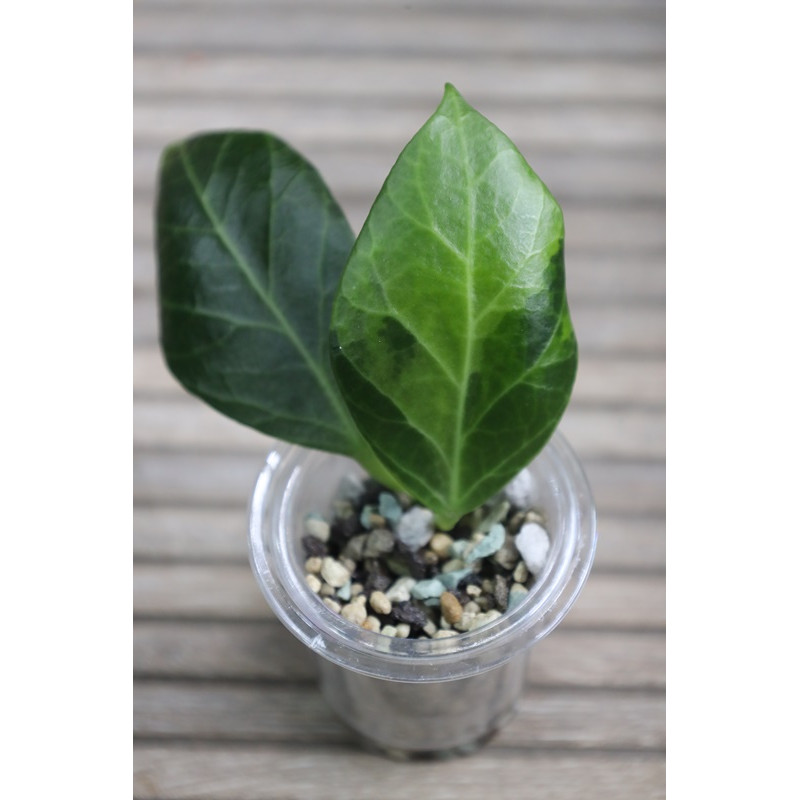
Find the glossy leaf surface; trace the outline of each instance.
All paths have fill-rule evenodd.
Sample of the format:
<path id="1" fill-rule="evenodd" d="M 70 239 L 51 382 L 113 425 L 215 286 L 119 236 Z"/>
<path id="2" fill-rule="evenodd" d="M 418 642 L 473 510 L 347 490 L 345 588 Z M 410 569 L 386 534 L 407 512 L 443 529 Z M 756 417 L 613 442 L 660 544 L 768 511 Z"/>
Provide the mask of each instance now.
<path id="1" fill-rule="evenodd" d="M 547 442 L 568 403 L 577 367 L 577 348 L 566 303 L 563 253 L 564 221 L 557 203 L 508 138 L 447 86 L 442 104 L 402 152 L 373 206 L 347 264 L 333 313 L 333 369 L 354 419 L 375 452 L 408 492 L 431 508 L 444 528 L 500 490 Z"/>
<path id="2" fill-rule="evenodd" d="M 165 151 L 161 165 L 157 219 L 161 343 L 169 367 L 185 388 L 228 416 L 272 436 L 311 447 L 362 456 L 363 444 L 343 403 L 330 370 L 328 346 L 332 299 L 354 239 L 345 217 L 315 169 L 290 147 L 270 135 L 254 132 L 223 132 L 201 135 L 173 145 Z"/>

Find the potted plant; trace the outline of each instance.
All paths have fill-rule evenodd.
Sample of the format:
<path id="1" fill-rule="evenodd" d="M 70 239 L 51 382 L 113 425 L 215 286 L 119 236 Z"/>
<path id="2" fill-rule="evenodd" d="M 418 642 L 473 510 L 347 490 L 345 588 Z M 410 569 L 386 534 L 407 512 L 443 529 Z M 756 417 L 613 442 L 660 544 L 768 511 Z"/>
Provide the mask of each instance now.
<path id="1" fill-rule="evenodd" d="M 235 131 L 202 134 L 167 147 L 161 160 L 157 214 L 161 343 L 168 366 L 184 387 L 223 413 L 288 444 L 270 452 L 251 499 L 250 558 L 260 587 L 282 623 L 319 655 L 322 694 L 369 746 L 400 757 L 469 753 L 509 718 L 521 691 L 526 649 L 556 626 L 576 597 L 592 564 L 596 531 L 592 495 L 576 457 L 555 429 L 568 403 L 577 367 L 577 350 L 565 294 L 562 214 L 558 204 L 509 139 L 447 84 L 441 105 L 405 147 L 377 196 L 358 239 L 314 167 L 270 133 Z"/>

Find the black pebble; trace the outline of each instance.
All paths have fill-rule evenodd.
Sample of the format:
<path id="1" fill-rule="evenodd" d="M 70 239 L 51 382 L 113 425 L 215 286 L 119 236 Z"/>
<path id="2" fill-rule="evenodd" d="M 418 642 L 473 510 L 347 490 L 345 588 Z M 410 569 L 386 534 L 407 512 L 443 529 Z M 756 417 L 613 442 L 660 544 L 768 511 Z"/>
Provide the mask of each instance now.
<path id="1" fill-rule="evenodd" d="M 392 610 L 391 615 L 396 621 L 419 627 L 424 626 L 427 622 L 427 615 L 411 601 L 405 601 L 394 605 Z"/>
<path id="2" fill-rule="evenodd" d="M 328 553 L 328 548 L 326 544 L 311 534 L 306 534 L 301 540 L 304 553 L 305 553 L 306 557 L 325 557 Z"/>

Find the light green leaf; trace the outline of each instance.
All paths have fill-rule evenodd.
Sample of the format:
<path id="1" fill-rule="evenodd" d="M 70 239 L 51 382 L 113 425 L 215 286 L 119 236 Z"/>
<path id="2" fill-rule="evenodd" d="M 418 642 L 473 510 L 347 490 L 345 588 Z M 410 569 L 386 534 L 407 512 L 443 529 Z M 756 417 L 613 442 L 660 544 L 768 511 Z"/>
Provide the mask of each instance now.
<path id="1" fill-rule="evenodd" d="M 567 405 L 576 372 L 577 350 L 564 292 L 563 221 L 560 207 L 508 138 L 448 85 L 441 105 L 402 152 L 374 204 L 349 258 L 334 308 L 332 353 L 334 372 L 357 426 L 402 487 L 436 513 L 439 525 L 447 528 L 510 481 L 545 445 Z"/>

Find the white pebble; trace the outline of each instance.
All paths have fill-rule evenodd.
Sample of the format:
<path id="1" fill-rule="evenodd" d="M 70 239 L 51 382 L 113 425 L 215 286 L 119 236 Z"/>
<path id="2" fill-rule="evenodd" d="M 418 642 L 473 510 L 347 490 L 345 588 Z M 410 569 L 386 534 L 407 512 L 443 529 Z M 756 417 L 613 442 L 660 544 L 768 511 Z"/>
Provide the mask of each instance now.
<path id="1" fill-rule="evenodd" d="M 527 580 L 529 576 L 529 572 L 527 567 L 524 561 L 520 561 L 514 570 L 513 575 L 513 580 L 518 583 L 523 584 Z"/>
<path id="2" fill-rule="evenodd" d="M 375 632 L 380 632 L 381 626 L 380 620 L 376 616 L 369 615 L 361 625 L 362 628 Z"/>
<path id="3" fill-rule="evenodd" d="M 491 609 L 491 610 L 475 615 L 469 628 L 469 630 L 474 630 L 487 624 L 501 617 L 502 613 L 496 609 Z"/>
<path id="4" fill-rule="evenodd" d="M 534 502 L 535 496 L 535 487 L 533 479 L 530 473 L 527 469 L 523 469 L 505 488 L 505 493 L 511 503 L 520 508 L 525 508 L 530 506 Z"/>
<path id="5" fill-rule="evenodd" d="M 545 529 L 537 523 L 525 523 L 515 538 L 515 544 L 529 571 L 536 577 L 546 563 L 550 547 L 549 537 Z"/>
<path id="6" fill-rule="evenodd" d="M 397 637 L 397 627 L 390 625 L 386 625 L 381 628 L 380 633 L 386 636 L 393 637 Z"/>
<path id="7" fill-rule="evenodd" d="M 315 594 L 320 592 L 322 585 L 321 581 L 313 574 L 308 573 L 305 577 L 305 581 L 308 586 Z"/>
<path id="8" fill-rule="evenodd" d="M 385 596 L 392 602 L 402 603 L 411 599 L 411 590 L 416 583 L 416 581 L 412 576 L 401 577 L 385 592 Z"/>
<path id="9" fill-rule="evenodd" d="M 396 636 L 399 638 L 406 638 L 410 635 L 411 629 L 409 624 L 405 623 L 401 623 L 396 626 Z"/>
<path id="10" fill-rule="evenodd" d="M 437 639 L 449 638 L 458 635 L 458 631 L 441 629 L 434 633 L 432 638 Z"/>
<path id="11" fill-rule="evenodd" d="M 351 574 L 345 566 L 328 555 L 323 560 L 321 571 L 323 579 L 331 586 L 335 588 L 339 588 L 345 585 L 351 578 Z"/>

